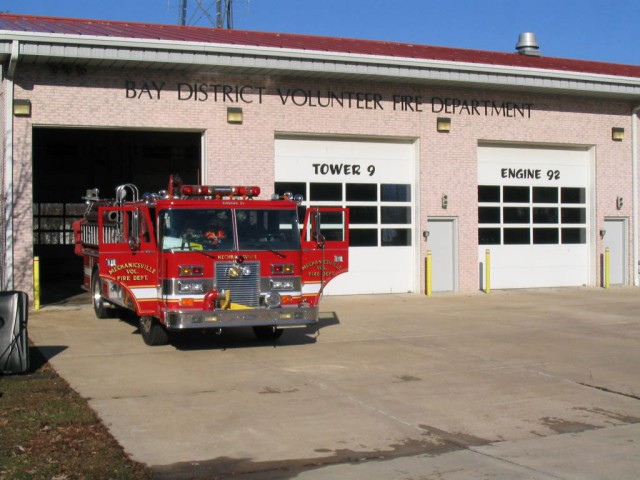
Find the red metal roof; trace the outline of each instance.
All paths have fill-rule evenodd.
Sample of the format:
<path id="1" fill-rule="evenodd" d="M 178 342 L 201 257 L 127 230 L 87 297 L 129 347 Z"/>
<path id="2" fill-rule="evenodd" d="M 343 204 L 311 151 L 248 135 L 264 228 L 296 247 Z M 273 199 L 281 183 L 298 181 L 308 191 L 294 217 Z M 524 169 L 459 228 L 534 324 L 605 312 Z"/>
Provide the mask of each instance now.
<path id="1" fill-rule="evenodd" d="M 441 61 L 447 61 L 500 66 L 522 67 L 616 76 L 640 77 L 640 66 L 557 58 L 541 56 L 537 57 L 518 54 L 410 44 L 391 42 L 305 35 L 220 29 L 171 25 L 22 15 L 0 14 L 0 30 L 38 33 L 95 36 L 129 39 L 149 39 L 176 42 L 199 42 L 261 47 L 292 49 L 320 52 L 366 55 Z"/>

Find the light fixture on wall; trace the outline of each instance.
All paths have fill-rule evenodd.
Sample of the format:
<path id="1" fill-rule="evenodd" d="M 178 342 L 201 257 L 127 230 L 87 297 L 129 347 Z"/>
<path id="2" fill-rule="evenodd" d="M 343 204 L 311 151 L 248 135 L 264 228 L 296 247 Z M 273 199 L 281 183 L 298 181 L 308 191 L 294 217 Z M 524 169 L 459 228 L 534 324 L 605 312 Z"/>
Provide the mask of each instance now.
<path id="1" fill-rule="evenodd" d="M 624 128 L 617 127 L 613 127 L 612 130 L 612 140 L 615 141 L 622 141 L 624 138 Z"/>
<path id="2" fill-rule="evenodd" d="M 31 115 L 31 104 L 30 100 L 26 99 L 14 99 L 13 106 L 13 112 L 15 116 L 30 117 Z"/>
<path id="3" fill-rule="evenodd" d="M 623 197 L 619 196 L 617 197 L 616 198 L 616 206 L 617 210 L 621 210 L 623 206 Z"/>
<path id="4" fill-rule="evenodd" d="M 450 132 L 451 128 L 451 119 L 448 117 L 438 117 L 436 127 L 437 125 L 437 131 L 446 133 Z"/>
<path id="5" fill-rule="evenodd" d="M 227 107 L 227 122 L 233 124 L 243 124 L 243 112 L 242 108 L 236 107 Z"/>
<path id="6" fill-rule="evenodd" d="M 443 194 L 441 198 L 441 203 L 442 209 L 447 209 L 448 207 L 448 195 L 444 194 Z"/>

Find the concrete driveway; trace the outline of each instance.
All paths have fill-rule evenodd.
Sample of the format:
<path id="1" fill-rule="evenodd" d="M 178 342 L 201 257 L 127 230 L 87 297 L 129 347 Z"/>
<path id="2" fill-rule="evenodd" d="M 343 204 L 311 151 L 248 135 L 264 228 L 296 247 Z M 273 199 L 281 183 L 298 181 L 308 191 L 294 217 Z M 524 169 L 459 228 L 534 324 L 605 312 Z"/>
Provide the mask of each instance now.
<path id="1" fill-rule="evenodd" d="M 321 306 L 321 321 L 317 329 L 287 331 L 275 344 L 255 340 L 250 329 L 215 335 L 182 336 L 166 347 L 146 347 L 133 324 L 118 319 L 97 320 L 87 300 L 77 305 L 44 308 L 29 315 L 29 336 L 59 372 L 91 405 L 126 451 L 136 460 L 152 466 L 160 479 L 216 478 L 391 479 L 433 479 L 504 478 L 513 479 L 638 478 L 640 460 L 640 290 L 632 288 L 602 289 L 589 288 L 515 291 L 427 297 L 416 295 L 325 297 Z"/>

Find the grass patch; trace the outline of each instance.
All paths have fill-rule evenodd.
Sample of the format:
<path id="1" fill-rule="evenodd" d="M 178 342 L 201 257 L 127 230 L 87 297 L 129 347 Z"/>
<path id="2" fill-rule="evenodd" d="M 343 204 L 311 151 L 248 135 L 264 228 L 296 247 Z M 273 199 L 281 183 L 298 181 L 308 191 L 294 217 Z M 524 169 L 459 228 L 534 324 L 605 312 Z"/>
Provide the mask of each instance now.
<path id="1" fill-rule="evenodd" d="M 130 459 L 85 401 L 60 377 L 34 346 L 29 346 L 31 370 L 28 374 L 0 376 L 0 480 L 54 479 L 58 480 L 75 479 L 117 480 L 122 479 L 152 479 L 152 472 L 147 467 Z"/>

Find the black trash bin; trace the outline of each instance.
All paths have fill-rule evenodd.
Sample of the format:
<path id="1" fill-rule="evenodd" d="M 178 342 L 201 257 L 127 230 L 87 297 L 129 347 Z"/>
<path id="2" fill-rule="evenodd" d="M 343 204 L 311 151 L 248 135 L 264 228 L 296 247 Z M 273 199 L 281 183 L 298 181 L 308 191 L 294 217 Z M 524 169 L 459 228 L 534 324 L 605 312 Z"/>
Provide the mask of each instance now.
<path id="1" fill-rule="evenodd" d="M 29 353 L 27 328 L 28 312 L 28 296 L 25 292 L 17 291 L 2 291 L 0 294 L 0 372 L 5 374 L 22 373 L 28 372 L 29 368 Z"/>

